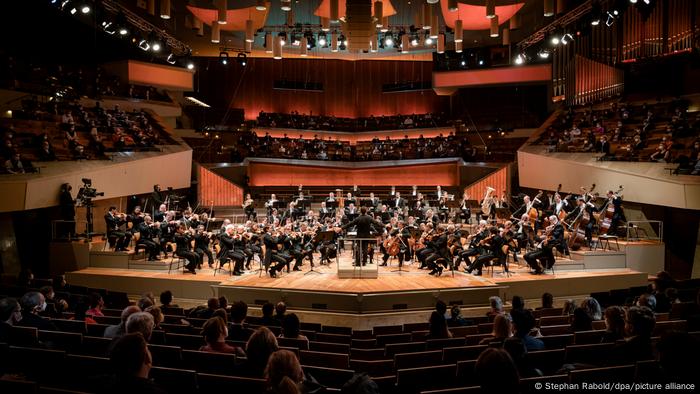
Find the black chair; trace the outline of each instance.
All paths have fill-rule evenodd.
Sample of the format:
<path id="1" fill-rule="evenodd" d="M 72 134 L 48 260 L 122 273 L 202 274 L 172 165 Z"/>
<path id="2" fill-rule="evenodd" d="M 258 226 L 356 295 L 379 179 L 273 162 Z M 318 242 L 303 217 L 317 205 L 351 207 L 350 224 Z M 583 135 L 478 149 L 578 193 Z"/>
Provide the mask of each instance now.
<path id="1" fill-rule="evenodd" d="M 39 331 L 38 333 L 40 341 L 46 344 L 48 348 L 74 353 L 79 352 L 82 346 L 83 339 L 83 335 L 79 333 L 54 331 Z"/>
<path id="2" fill-rule="evenodd" d="M 377 346 L 382 347 L 388 344 L 405 343 L 411 342 L 411 333 L 399 333 L 397 334 L 390 334 L 378 335 L 376 336 Z"/>
<path id="3" fill-rule="evenodd" d="M 466 338 L 445 338 L 443 339 L 430 339 L 426 340 L 427 348 L 429 350 L 441 350 L 447 347 L 451 347 L 466 346 Z"/>
<path id="4" fill-rule="evenodd" d="M 43 368 L 36 364 L 40 361 L 42 365 L 60 366 L 65 364 L 66 353 L 64 351 L 10 346 L 9 351 L 9 359 L 13 361 L 8 365 L 10 371 L 23 374 L 30 380 L 40 383 L 47 383 L 51 384 L 61 380 L 62 368 Z"/>
<path id="5" fill-rule="evenodd" d="M 349 354 L 330 353 L 311 351 L 300 351 L 300 362 L 304 365 L 310 366 L 325 367 L 339 369 L 347 369 L 349 366 Z"/>
<path id="6" fill-rule="evenodd" d="M 551 375 L 561 368 L 565 361 L 566 349 L 554 349 L 550 350 L 545 350 L 528 352 L 526 356 L 527 361 L 530 366 L 538 369 L 545 375 Z"/>
<path id="7" fill-rule="evenodd" d="M 178 346 L 183 349 L 190 350 L 199 350 L 205 343 L 203 337 L 198 335 L 178 334 L 170 333 L 166 332 L 165 337 L 165 343 L 171 346 Z"/>
<path id="8" fill-rule="evenodd" d="M 443 348 L 443 362 L 449 364 L 459 362 L 457 361 L 473 360 L 477 359 L 480 354 L 489 346 L 485 345 L 477 345 L 475 346 L 471 346 L 449 347 Z"/>
<path id="9" fill-rule="evenodd" d="M 477 379 L 475 374 L 475 370 L 476 360 L 466 360 L 457 362 L 457 384 L 461 386 L 468 387 L 475 385 L 479 383 Z"/>
<path id="10" fill-rule="evenodd" d="M 161 367 L 178 368 L 182 365 L 182 348 L 174 346 L 157 345 L 149 344 L 148 346 L 153 358 L 153 365 L 159 366 Z"/>
<path id="11" fill-rule="evenodd" d="M 393 358 L 395 354 L 404 353 L 410 353 L 419 352 L 427 350 L 426 342 L 409 342 L 407 343 L 399 343 L 387 344 L 385 347 L 385 354 L 387 358 Z"/>
<path id="12" fill-rule="evenodd" d="M 394 357 L 395 367 L 397 370 L 402 369 L 425 367 L 440 365 L 442 361 L 442 350 L 435 350 L 433 351 L 426 351 L 411 353 L 406 353 L 396 354 Z"/>
<path id="13" fill-rule="evenodd" d="M 323 325 L 321 329 L 321 333 L 335 334 L 348 335 L 352 335 L 352 331 L 353 331 L 351 327 L 333 326 L 329 326 Z"/>
<path id="14" fill-rule="evenodd" d="M 88 392 L 94 390 L 93 383 L 101 381 L 103 382 L 107 380 L 112 368 L 109 358 L 103 357 L 97 357 L 71 354 L 67 354 L 65 362 L 65 376 L 66 378 L 65 387 L 76 390 L 80 390 Z M 75 379 L 75 373 L 79 373 L 80 379 Z"/>
<path id="15" fill-rule="evenodd" d="M 455 386 L 457 366 L 454 364 L 397 370 L 397 382 L 396 386 L 399 393 L 417 393 L 429 389 L 437 389 L 453 387 Z"/>
<path id="16" fill-rule="evenodd" d="M 83 336 L 82 341 L 82 346 L 78 354 L 89 356 L 102 357 L 107 357 L 110 348 L 112 343 L 112 338 L 97 337 L 87 336 Z"/>
<path id="17" fill-rule="evenodd" d="M 312 376 L 321 384 L 333 388 L 341 388 L 343 384 L 352 378 L 354 374 L 354 370 L 329 368 L 315 366 L 301 365 L 304 371 Z"/>
<path id="18" fill-rule="evenodd" d="M 59 331 L 83 334 L 87 334 L 87 325 L 85 321 L 79 320 L 54 319 L 53 319 L 50 321 L 57 327 Z"/>
<path id="19" fill-rule="evenodd" d="M 149 376 L 156 383 L 162 387 L 170 393 L 180 393 L 187 394 L 195 392 L 198 390 L 197 374 L 194 370 L 188 370 L 160 367 L 152 367 Z"/>
<path id="20" fill-rule="evenodd" d="M 356 360 L 350 359 L 350 368 L 358 373 L 363 372 L 367 373 L 370 377 L 381 377 L 385 376 L 394 375 L 395 373 L 394 360 L 376 360 L 372 361 L 362 360 Z"/>
<path id="21" fill-rule="evenodd" d="M 199 387 L 199 393 L 206 394 L 218 392 L 225 393 L 240 393 L 261 394 L 266 392 L 266 380 L 253 378 L 199 373 L 197 376 L 197 380 Z"/>
<path id="22" fill-rule="evenodd" d="M 182 350 L 182 367 L 186 369 L 194 370 L 200 373 L 205 373 L 231 376 L 236 373 L 237 357 L 233 354 L 216 353 L 190 350 Z"/>
<path id="23" fill-rule="evenodd" d="M 301 339 L 295 338 L 286 338 L 280 337 L 282 338 L 277 338 L 278 345 L 288 347 L 292 347 L 297 348 L 300 350 L 309 350 L 310 345 L 308 340 Z M 311 350 L 317 350 L 316 348 Z M 349 350 L 349 345 L 348 348 Z"/>

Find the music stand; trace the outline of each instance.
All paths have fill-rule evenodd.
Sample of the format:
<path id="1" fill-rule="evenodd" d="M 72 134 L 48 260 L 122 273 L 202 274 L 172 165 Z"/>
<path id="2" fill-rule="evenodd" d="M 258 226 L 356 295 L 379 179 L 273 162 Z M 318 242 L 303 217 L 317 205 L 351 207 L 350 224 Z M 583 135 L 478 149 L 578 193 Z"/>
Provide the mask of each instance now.
<path id="1" fill-rule="evenodd" d="M 310 241 L 312 245 L 317 245 L 322 242 L 332 242 L 335 235 L 335 231 L 322 231 L 315 234 L 314 238 Z M 324 273 L 314 270 L 313 264 L 310 264 L 310 270 L 305 273 L 304 276 L 311 273 L 322 274 Z M 337 249 L 336 252 L 337 254 Z"/>

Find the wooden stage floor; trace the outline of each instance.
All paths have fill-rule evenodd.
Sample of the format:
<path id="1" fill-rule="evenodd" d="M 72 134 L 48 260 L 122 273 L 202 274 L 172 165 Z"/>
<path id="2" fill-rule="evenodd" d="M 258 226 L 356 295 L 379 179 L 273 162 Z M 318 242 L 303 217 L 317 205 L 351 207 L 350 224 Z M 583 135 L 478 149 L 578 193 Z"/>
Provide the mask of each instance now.
<path id="1" fill-rule="evenodd" d="M 157 292 L 170 289 L 176 297 L 203 300 L 209 297 L 225 295 L 230 300 L 243 300 L 252 305 L 283 300 L 293 308 L 312 310 L 317 309 L 347 313 L 368 313 L 385 311 L 431 309 L 437 299 L 450 303 L 468 306 L 482 306 L 487 304 L 489 296 L 498 295 L 507 299 L 517 294 L 527 298 L 538 298 L 545 290 L 558 297 L 579 295 L 616 288 L 646 285 L 648 274 L 626 268 L 606 269 L 558 270 L 555 264 L 555 274 L 531 275 L 527 267 L 511 264 L 511 276 L 506 276 L 500 267 L 495 267 L 493 275 L 485 269 L 483 276 L 476 276 L 460 271 L 444 271 L 441 277 L 429 276 L 427 270 L 418 269 L 419 263 L 405 263 L 402 272 L 394 272 L 397 268 L 395 260 L 387 267 L 379 267 L 378 279 L 339 279 L 336 264 L 314 268 L 318 273 L 308 273 L 309 265 L 307 260 L 300 271 L 284 272 L 276 279 L 254 269 L 241 276 L 231 276 L 226 272 L 216 272 L 207 267 L 197 271 L 197 275 L 187 274 L 178 269 L 170 274 L 163 267 L 166 260 L 152 264 L 154 269 L 125 269 L 92 267 L 67 273 L 69 282 L 90 287 L 114 289 L 136 295 L 149 291 Z M 350 256 L 342 256 L 341 266 L 350 265 Z M 367 265 L 365 269 L 378 269 L 373 265 Z"/>

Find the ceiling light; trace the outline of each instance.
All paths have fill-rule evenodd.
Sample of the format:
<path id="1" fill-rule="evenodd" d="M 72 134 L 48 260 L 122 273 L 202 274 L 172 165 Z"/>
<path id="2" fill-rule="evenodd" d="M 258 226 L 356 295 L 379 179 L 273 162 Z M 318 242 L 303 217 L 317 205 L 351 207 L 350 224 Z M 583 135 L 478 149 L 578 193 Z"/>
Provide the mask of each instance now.
<path id="1" fill-rule="evenodd" d="M 464 66 L 462 67 L 466 66 L 466 61 L 464 60 L 461 61 L 461 66 Z"/>
<path id="2" fill-rule="evenodd" d="M 614 15 L 609 12 L 607 12 L 607 16 L 605 24 L 609 27 L 613 25 L 614 23 Z"/>
<path id="3" fill-rule="evenodd" d="M 419 45 L 419 41 L 417 36 L 413 36 L 410 41 L 410 45 L 414 47 L 418 46 Z"/>
<path id="4" fill-rule="evenodd" d="M 172 53 L 170 53 L 166 60 L 169 64 L 174 65 L 176 62 L 176 58 L 174 54 Z"/>
<path id="5" fill-rule="evenodd" d="M 549 51 L 543 49 L 538 52 L 538 56 L 543 59 L 545 59 L 549 58 L 550 54 Z"/>
<path id="6" fill-rule="evenodd" d="M 91 10 L 90 6 L 86 4 L 83 4 L 81 8 L 81 12 L 84 14 L 88 14 Z"/>
<path id="7" fill-rule="evenodd" d="M 394 43 L 394 41 L 392 35 L 386 35 L 385 38 L 384 42 L 385 46 L 389 47 L 393 47 Z"/>
<path id="8" fill-rule="evenodd" d="M 322 47 L 327 47 L 327 38 L 325 34 L 320 34 L 318 40 L 318 44 Z"/>
<path id="9" fill-rule="evenodd" d="M 188 70 L 193 70 L 195 66 L 194 67 L 194 63 L 190 61 L 190 62 L 187 63 L 187 66 L 186 66 Z"/>
<path id="10" fill-rule="evenodd" d="M 523 64 L 525 60 L 523 55 L 522 54 L 518 54 L 515 59 L 515 64 L 517 65 L 521 65 Z"/>
<path id="11" fill-rule="evenodd" d="M 552 45 L 558 45 L 560 42 L 560 40 L 558 36 L 554 35 L 555 36 L 552 36 L 550 41 Z"/>
<path id="12" fill-rule="evenodd" d="M 150 44 L 145 39 L 141 39 L 138 45 L 142 50 L 147 51 L 150 49 Z"/>
<path id="13" fill-rule="evenodd" d="M 229 56 L 228 52 L 222 51 L 219 56 L 220 62 L 223 65 L 227 65 L 228 63 Z"/>
<path id="14" fill-rule="evenodd" d="M 239 52 L 236 58 L 237 61 L 240 66 L 245 67 L 247 64 L 247 56 L 245 53 Z"/>
<path id="15" fill-rule="evenodd" d="M 563 35 L 561 39 L 561 43 L 564 45 L 566 45 L 574 40 L 573 35 L 569 33 L 567 33 Z"/>

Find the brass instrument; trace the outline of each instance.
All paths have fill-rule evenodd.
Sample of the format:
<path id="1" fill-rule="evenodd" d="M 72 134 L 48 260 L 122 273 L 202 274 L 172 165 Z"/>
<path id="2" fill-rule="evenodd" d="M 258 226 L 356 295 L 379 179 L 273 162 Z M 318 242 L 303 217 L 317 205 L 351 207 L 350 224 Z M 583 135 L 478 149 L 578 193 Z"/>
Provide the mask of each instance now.
<path id="1" fill-rule="evenodd" d="M 489 186 L 490 187 L 487 187 L 486 193 L 481 206 L 482 210 L 482 214 L 487 216 L 490 215 L 491 211 L 491 203 L 493 198 L 490 195 L 495 189 Z"/>

